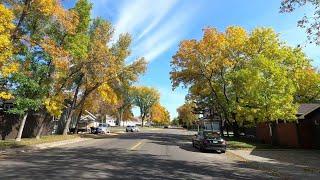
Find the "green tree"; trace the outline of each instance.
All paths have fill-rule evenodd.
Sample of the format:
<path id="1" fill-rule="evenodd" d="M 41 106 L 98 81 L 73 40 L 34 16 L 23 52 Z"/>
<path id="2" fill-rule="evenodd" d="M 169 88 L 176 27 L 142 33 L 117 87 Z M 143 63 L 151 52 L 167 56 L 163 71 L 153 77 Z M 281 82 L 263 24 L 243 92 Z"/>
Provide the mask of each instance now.
<path id="1" fill-rule="evenodd" d="M 252 122 L 265 122 L 276 121 L 280 119 L 290 120 L 294 120 L 297 108 L 297 106 L 294 102 L 294 94 L 296 90 L 292 81 L 288 75 L 288 72 L 281 65 L 276 62 L 262 56 L 251 61 L 243 68 L 235 73 L 233 78 L 237 80 L 235 83 L 238 88 L 237 92 L 239 99 L 237 106 L 237 116 L 241 117 Z"/>
<path id="2" fill-rule="evenodd" d="M 179 120 L 176 116 L 171 122 L 171 125 L 175 126 L 179 126 L 180 125 Z"/>
<path id="3" fill-rule="evenodd" d="M 132 90 L 131 95 L 133 99 L 133 104 L 139 107 L 140 111 L 140 115 L 142 122 L 142 126 L 144 126 L 144 122 L 148 115 L 150 115 L 152 106 L 158 103 L 160 99 L 160 95 L 158 91 L 157 90 L 153 88 L 146 87 L 140 86 L 142 87 L 134 87 Z"/>

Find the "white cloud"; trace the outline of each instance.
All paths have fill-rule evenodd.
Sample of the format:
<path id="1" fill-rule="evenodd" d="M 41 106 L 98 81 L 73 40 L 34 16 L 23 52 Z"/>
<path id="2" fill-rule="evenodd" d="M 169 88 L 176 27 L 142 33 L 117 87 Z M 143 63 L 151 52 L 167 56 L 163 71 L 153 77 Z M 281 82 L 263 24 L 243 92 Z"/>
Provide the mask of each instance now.
<path id="1" fill-rule="evenodd" d="M 138 40 L 142 38 L 157 26 L 160 22 L 168 13 L 173 7 L 177 2 L 177 0 L 170 0 L 168 1 L 159 1 L 163 3 L 159 3 L 161 4 L 157 5 L 157 8 L 153 15 L 154 16 L 152 20 L 149 24 L 143 31 L 139 36 L 137 39 Z"/>
<path id="2" fill-rule="evenodd" d="M 141 56 L 145 56 L 147 61 L 152 61 L 171 47 L 177 43 L 184 33 L 188 32 L 188 28 L 183 28 L 192 17 L 198 8 L 192 3 L 184 3 L 184 1 L 180 1 L 179 6 L 176 6 L 178 1 L 176 0 L 164 0 L 155 2 L 150 0 L 136 0 L 132 1 L 125 1 L 120 7 L 120 13 L 115 24 L 115 38 L 116 40 L 121 33 L 129 32 L 133 37 L 133 42 L 132 49 L 134 53 L 130 59 Z"/>
<path id="3" fill-rule="evenodd" d="M 167 40 L 162 43 L 154 46 L 151 49 L 150 48 L 148 52 L 143 55 L 147 61 L 150 61 L 154 59 L 171 47 L 174 43 L 178 41 L 178 37 Z"/>

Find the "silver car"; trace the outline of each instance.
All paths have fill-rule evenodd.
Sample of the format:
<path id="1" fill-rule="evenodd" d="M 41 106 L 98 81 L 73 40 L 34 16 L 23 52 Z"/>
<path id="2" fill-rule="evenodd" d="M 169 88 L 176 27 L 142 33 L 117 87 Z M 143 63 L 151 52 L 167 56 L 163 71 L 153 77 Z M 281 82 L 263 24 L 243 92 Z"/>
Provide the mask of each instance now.
<path id="1" fill-rule="evenodd" d="M 108 129 L 108 125 L 104 123 L 100 123 L 98 127 L 96 129 L 96 133 L 99 134 L 105 134 L 110 133 L 110 130 Z"/>
<path id="2" fill-rule="evenodd" d="M 140 131 L 139 128 L 135 125 L 128 125 L 126 128 L 126 132 L 139 132 Z"/>

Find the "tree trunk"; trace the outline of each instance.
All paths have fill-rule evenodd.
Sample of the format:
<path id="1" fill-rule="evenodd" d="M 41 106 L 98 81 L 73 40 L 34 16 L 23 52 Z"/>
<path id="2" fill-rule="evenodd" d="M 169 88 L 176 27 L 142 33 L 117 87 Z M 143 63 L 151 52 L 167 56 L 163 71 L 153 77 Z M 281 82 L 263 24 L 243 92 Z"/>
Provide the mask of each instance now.
<path id="1" fill-rule="evenodd" d="M 236 138 L 240 136 L 239 130 L 239 126 L 236 120 L 235 122 L 234 120 L 233 125 L 233 133 L 235 138 L 236 136 Z"/>
<path id="2" fill-rule="evenodd" d="M 43 129 L 45 125 L 44 121 L 43 123 L 41 123 L 40 127 L 37 133 L 36 138 L 38 141 L 40 139 Z"/>
<path id="3" fill-rule="evenodd" d="M 227 121 L 225 121 L 225 126 L 227 133 L 227 137 L 230 137 L 229 132 L 229 123 L 228 125 Z"/>
<path id="4" fill-rule="evenodd" d="M 141 117 L 142 122 L 141 126 L 144 127 L 144 116 Z"/>
<path id="5" fill-rule="evenodd" d="M 82 107 L 78 115 L 75 127 L 75 132 L 74 133 L 78 134 L 78 124 L 81 118 L 81 116 L 83 112 L 83 108 Z"/>
<path id="6" fill-rule="evenodd" d="M 74 110 L 72 108 L 71 111 L 67 120 L 66 123 L 65 127 L 63 131 L 63 135 L 67 135 L 67 133 L 68 133 L 72 118 L 73 114 L 74 114 Z"/>
<path id="7" fill-rule="evenodd" d="M 238 123 L 236 119 L 236 114 L 234 113 L 232 113 L 232 117 L 234 121 L 232 124 L 233 133 L 234 137 L 240 137 L 239 127 Z"/>
<path id="8" fill-rule="evenodd" d="M 48 114 L 46 113 L 42 121 L 39 129 L 36 136 L 36 139 L 40 139 L 41 137 L 41 135 L 45 125 L 46 125 L 47 119 L 46 121 Z"/>
<path id="9" fill-rule="evenodd" d="M 120 111 L 119 114 L 119 124 L 121 127 L 121 122 L 123 122 L 123 128 L 125 126 L 122 118 L 122 111 Z"/>
<path id="10" fill-rule="evenodd" d="M 24 115 L 19 128 L 18 134 L 16 140 L 17 141 L 21 141 L 21 139 L 23 131 L 25 124 L 28 114 L 29 113 L 25 113 L 25 115 Z"/>
<path id="11" fill-rule="evenodd" d="M 223 138 L 224 136 L 224 130 L 225 124 L 221 118 L 220 121 L 220 133 Z"/>
<path id="12" fill-rule="evenodd" d="M 73 114 L 75 110 L 73 109 L 76 107 L 77 99 L 78 94 L 81 83 L 80 85 L 79 83 L 75 91 L 72 103 L 70 107 L 70 111 L 67 117 L 67 120 L 63 131 L 63 135 L 67 135 L 68 131 L 69 131 L 69 127 L 72 119 Z"/>

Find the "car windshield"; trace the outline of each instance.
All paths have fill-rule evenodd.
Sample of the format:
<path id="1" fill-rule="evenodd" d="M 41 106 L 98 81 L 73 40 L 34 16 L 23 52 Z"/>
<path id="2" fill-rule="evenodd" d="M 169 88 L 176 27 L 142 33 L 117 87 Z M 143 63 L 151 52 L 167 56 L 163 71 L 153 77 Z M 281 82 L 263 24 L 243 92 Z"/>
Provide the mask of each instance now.
<path id="1" fill-rule="evenodd" d="M 205 132 L 203 133 L 205 138 L 215 138 L 213 139 L 217 138 L 220 138 L 220 135 L 216 132 Z"/>

